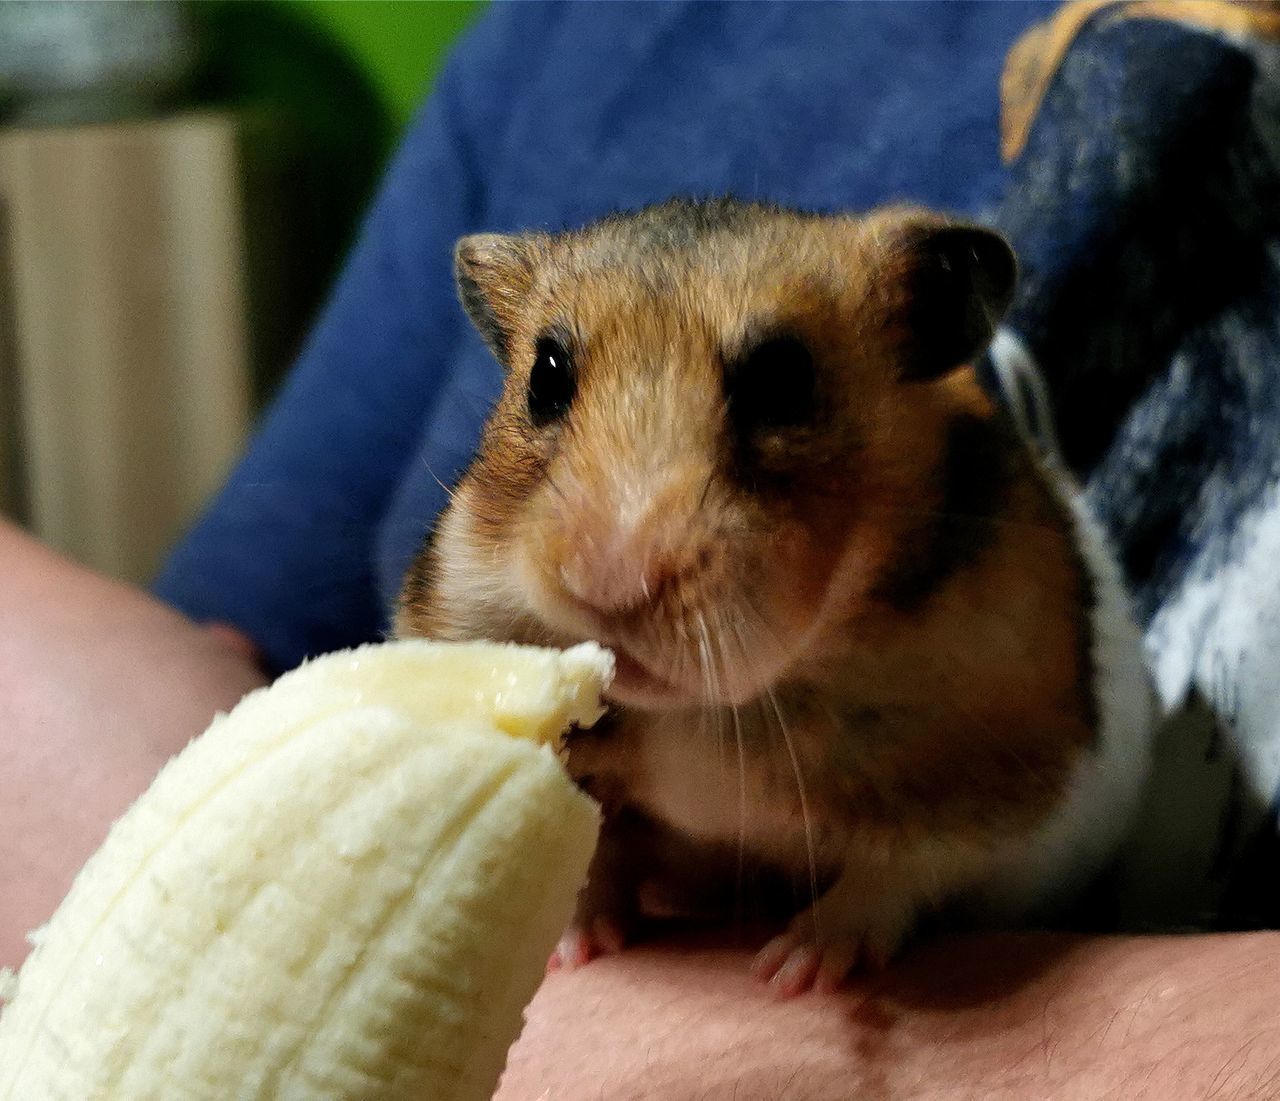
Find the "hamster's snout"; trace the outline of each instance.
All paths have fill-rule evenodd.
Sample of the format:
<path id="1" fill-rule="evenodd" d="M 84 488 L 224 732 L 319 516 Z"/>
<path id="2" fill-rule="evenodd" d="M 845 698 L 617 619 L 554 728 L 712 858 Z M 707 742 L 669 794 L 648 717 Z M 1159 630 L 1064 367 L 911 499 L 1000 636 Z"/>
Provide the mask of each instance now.
<path id="1" fill-rule="evenodd" d="M 568 596 L 602 617 L 624 619 L 650 610 L 663 601 L 688 602 L 689 591 L 710 580 L 717 560 L 716 546 L 697 533 L 689 532 L 684 539 L 670 539 L 662 524 L 646 518 L 637 524 L 625 523 L 599 533 L 575 524 L 566 538 L 566 553 L 559 567 L 559 579 Z"/>
<path id="2" fill-rule="evenodd" d="M 724 559 L 724 546 L 706 506 L 707 475 L 702 471 L 671 469 L 655 477 L 566 478 L 551 496 L 537 529 L 538 556 L 548 566 L 549 580 L 566 598 L 600 622 L 615 624 L 663 609 L 698 604 L 701 591 L 715 587 Z"/>
<path id="3" fill-rule="evenodd" d="M 532 605 L 551 627 L 610 646 L 620 655 L 613 697 L 651 705 L 733 701 L 745 693 L 754 672 L 742 658 L 737 636 L 726 637 L 726 622 L 741 618 L 728 612 L 741 601 L 744 547 L 734 544 L 732 519 L 705 469 L 670 467 L 645 484 L 638 479 L 577 479 L 562 471 L 526 532 L 522 571 Z"/>

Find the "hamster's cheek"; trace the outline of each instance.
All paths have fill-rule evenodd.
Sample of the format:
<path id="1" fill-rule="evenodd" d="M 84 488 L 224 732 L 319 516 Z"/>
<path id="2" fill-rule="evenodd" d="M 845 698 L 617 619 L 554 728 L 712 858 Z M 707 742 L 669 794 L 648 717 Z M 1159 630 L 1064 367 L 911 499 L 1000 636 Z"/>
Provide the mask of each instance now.
<path id="1" fill-rule="evenodd" d="M 831 531 L 817 531 L 803 523 L 791 521 L 775 527 L 745 570 L 752 581 L 746 591 L 753 593 L 758 607 L 768 609 L 769 627 L 787 637 L 798 637 L 807 633 L 823 607 L 835 570 L 841 559 L 842 533 Z"/>
<path id="2" fill-rule="evenodd" d="M 503 585 L 512 604 L 538 619 L 548 630 L 579 641 L 600 636 L 597 626 L 583 611 L 564 599 L 563 590 L 553 569 L 554 561 L 537 545 L 521 540 L 509 548 Z"/>
<path id="3" fill-rule="evenodd" d="M 480 530 L 464 488 L 456 494 L 453 504 L 442 516 L 428 555 L 420 567 L 428 572 L 419 600 L 402 608 L 396 624 L 400 635 L 455 639 L 483 638 L 530 643 L 548 643 L 547 633 L 524 599 L 524 589 L 513 566 L 514 549 L 510 543 L 489 538 Z"/>

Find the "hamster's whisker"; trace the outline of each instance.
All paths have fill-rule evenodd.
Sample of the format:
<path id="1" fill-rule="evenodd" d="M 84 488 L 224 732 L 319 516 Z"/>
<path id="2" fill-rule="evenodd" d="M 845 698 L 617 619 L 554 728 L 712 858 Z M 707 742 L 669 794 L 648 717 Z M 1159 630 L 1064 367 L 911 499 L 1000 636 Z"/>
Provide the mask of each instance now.
<path id="1" fill-rule="evenodd" d="M 737 755 L 738 777 L 738 830 L 735 878 L 735 909 L 741 916 L 745 884 L 745 872 L 747 805 L 746 768 L 744 741 L 739 708 L 734 704 L 730 709 Z"/>
<path id="2" fill-rule="evenodd" d="M 438 475 L 435 470 L 424 456 L 421 460 L 423 467 L 429 475 L 446 494 L 450 501 L 454 500 L 457 492 L 444 482 Z"/>
<path id="3" fill-rule="evenodd" d="M 745 749 L 740 712 L 737 704 L 730 704 L 729 709 L 737 754 L 738 776 L 738 819 L 735 879 L 735 913 L 740 922 L 743 917 L 744 906 L 747 806 L 746 771 Z M 727 666 L 729 662 L 728 648 L 731 640 L 727 627 L 732 623 L 722 607 L 716 610 L 716 641 L 720 652 L 722 664 Z M 733 637 L 737 639 L 739 649 L 743 649 L 741 637 L 735 630 Z M 740 660 L 745 663 L 747 656 L 744 652 Z M 744 664 L 743 669 L 750 668 Z"/>
<path id="4" fill-rule="evenodd" d="M 779 631 L 749 592 L 738 589 L 738 599 L 735 603 L 737 610 L 754 616 L 756 632 L 764 635 L 774 651 L 773 657 L 780 662 L 785 662 L 788 656 L 788 649 Z M 740 629 L 735 624 L 735 630 L 738 634 L 744 658 L 747 662 L 746 671 L 754 679 L 759 668 L 759 662 L 752 657 L 741 637 Z"/>
<path id="5" fill-rule="evenodd" d="M 700 664 L 706 702 L 711 705 L 716 699 L 714 678 L 711 663 L 710 647 L 707 627 L 704 614 L 700 609 L 697 613 L 698 637 L 698 645 L 700 660 Z"/>
<path id="6" fill-rule="evenodd" d="M 650 667 L 653 673 L 669 683 L 684 683 L 693 658 L 689 651 L 689 632 L 685 616 L 660 613 L 645 619 L 642 635 L 643 651 L 654 656 Z"/>
<path id="7" fill-rule="evenodd" d="M 717 470 L 713 466 L 709 472 L 698 501 L 696 512 L 701 513 L 705 506 L 707 498 L 715 482 L 717 474 Z"/>
<path id="8" fill-rule="evenodd" d="M 812 822 L 806 788 L 794 742 L 774 690 L 770 687 L 766 689 L 765 696 L 771 707 L 788 754 L 796 784 L 804 830 L 812 905 L 816 906 L 819 897 L 816 857 L 812 828 Z M 815 937 L 821 938 L 821 931 L 817 925 L 816 909 L 814 915 Z"/>
<path id="9" fill-rule="evenodd" d="M 544 482 L 561 500 L 566 506 L 570 505 L 568 499 L 562 489 L 556 481 L 554 476 L 549 468 L 544 473 Z"/>
<path id="10" fill-rule="evenodd" d="M 700 723 L 699 738 L 705 740 L 709 718 L 714 714 L 716 718 L 716 736 L 718 756 L 723 771 L 724 751 L 723 727 L 715 703 L 717 698 L 715 677 L 711 662 L 709 634 L 703 613 L 699 610 L 697 614 L 698 628 L 699 663 L 703 686 L 704 700 L 700 709 Z"/>
<path id="11" fill-rule="evenodd" d="M 712 634 L 708 627 L 703 610 L 698 610 L 697 615 L 700 637 L 699 641 L 701 658 L 704 669 L 708 710 L 715 713 L 717 742 L 722 774 L 725 760 L 723 707 L 717 705 L 723 694 L 723 676 L 717 662 L 712 643 Z"/>
<path id="12" fill-rule="evenodd" d="M 709 717 L 710 709 L 706 707 L 700 707 L 698 710 L 698 738 L 699 742 L 705 742 L 708 737 Z"/>

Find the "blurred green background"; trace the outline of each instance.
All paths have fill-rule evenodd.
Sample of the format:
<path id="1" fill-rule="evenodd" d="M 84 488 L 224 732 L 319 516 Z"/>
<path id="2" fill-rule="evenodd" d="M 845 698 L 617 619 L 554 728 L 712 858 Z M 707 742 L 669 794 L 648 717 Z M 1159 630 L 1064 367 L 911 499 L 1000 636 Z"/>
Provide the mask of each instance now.
<path id="1" fill-rule="evenodd" d="M 379 168 L 426 95 L 458 36 L 477 18 L 486 4 L 481 0 L 221 0 L 211 0 L 188 7 L 200 27 L 203 57 L 185 98 L 206 103 L 275 110 L 304 132 L 303 140 L 324 146 L 342 134 L 349 165 Z"/>
<path id="2" fill-rule="evenodd" d="M 483 6 L 482 0 L 277 0 L 287 8 L 340 42 L 371 80 L 395 128 L 405 124 L 435 76 L 454 38 L 472 22 Z"/>
<path id="3" fill-rule="evenodd" d="M 188 8 L 200 24 L 203 59 L 183 99 L 194 104 L 229 108 L 263 120 L 271 139 L 247 146 L 248 172 L 271 180 L 270 185 L 247 188 L 248 202 L 256 194 L 290 197 L 264 214 L 249 210 L 250 224 L 274 224 L 275 233 L 255 235 L 266 244 L 256 250 L 250 269 L 251 299 L 279 315 L 253 325 L 260 396 L 269 395 L 293 356 L 334 279 L 385 164 L 461 33 L 485 10 L 481 0 L 208 0 Z M 284 243 L 284 251 L 274 251 L 273 240 Z"/>

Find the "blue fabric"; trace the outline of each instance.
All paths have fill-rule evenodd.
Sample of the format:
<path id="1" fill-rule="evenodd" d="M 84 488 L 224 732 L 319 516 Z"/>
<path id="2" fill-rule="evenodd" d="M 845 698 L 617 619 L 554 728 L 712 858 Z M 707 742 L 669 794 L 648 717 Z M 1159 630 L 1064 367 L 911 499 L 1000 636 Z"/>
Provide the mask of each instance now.
<path id="1" fill-rule="evenodd" d="M 998 78 L 1010 44 L 1052 8 L 1042 4 L 678 4 L 496 4 L 461 46 L 390 170 L 330 306 L 240 468 L 167 565 L 157 591 L 192 616 L 239 624 L 281 669 L 310 654 L 379 637 L 403 573 L 472 450 L 500 372 L 457 306 L 451 276 L 452 243 L 468 231 L 563 227 L 674 195 L 727 193 L 819 209 L 857 209 L 904 198 L 993 220 L 1021 255 L 1022 279 L 988 379 L 1009 378 L 998 358 L 1011 348 L 1050 399 L 1029 420 L 1056 428 L 1064 459 L 1081 479 L 1124 564 L 1160 691 L 1170 708 L 1197 694 L 1210 704 L 1220 727 L 1184 727 L 1159 741 L 1150 843 L 1127 866 L 1145 899 L 1131 914 L 1187 924 L 1280 924 L 1280 830 L 1280 584 L 1280 65 L 1257 44 L 1103 8 L 1082 30 L 1049 83 L 1021 157 L 1007 173 L 998 162 Z"/>
<path id="2" fill-rule="evenodd" d="M 235 623 L 256 639 L 276 666 L 286 668 L 308 655 L 374 638 L 383 631 L 399 579 L 444 499 L 443 489 L 469 457 L 488 403 L 500 385 L 497 368 L 456 305 L 450 270 L 452 242 L 469 231 L 560 227 L 681 193 L 725 193 L 820 209 L 855 209 L 904 198 L 975 215 L 990 211 L 1007 181 L 998 156 L 998 80 L 1006 50 L 1025 28 L 1052 8 L 1030 3 L 790 4 L 655 3 L 494 5 L 460 46 L 386 177 L 345 273 L 299 362 L 238 470 L 171 559 L 157 583 L 158 593 L 191 616 Z"/>

